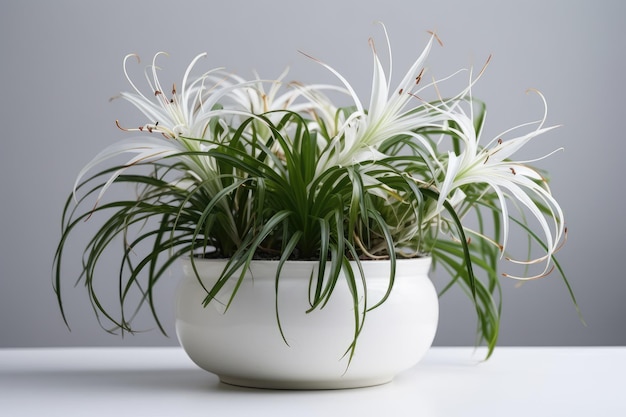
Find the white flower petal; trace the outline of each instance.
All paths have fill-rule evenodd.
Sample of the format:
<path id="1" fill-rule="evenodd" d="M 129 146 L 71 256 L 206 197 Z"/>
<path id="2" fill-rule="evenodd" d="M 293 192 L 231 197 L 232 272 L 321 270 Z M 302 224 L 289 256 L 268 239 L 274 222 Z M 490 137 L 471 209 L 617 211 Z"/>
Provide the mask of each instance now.
<path id="1" fill-rule="evenodd" d="M 158 160 L 181 152 L 185 150 L 180 144 L 174 141 L 163 139 L 156 137 L 140 137 L 126 140 L 110 145 L 98 154 L 87 164 L 83 168 L 79 173 L 75 181 L 74 188 L 74 194 L 82 179 L 90 170 L 106 161 L 118 156 L 129 153 L 136 155 L 127 161 L 122 168 L 113 173 L 103 187 L 99 194 L 98 201 L 114 181 L 118 177 L 128 168 L 138 163 Z"/>

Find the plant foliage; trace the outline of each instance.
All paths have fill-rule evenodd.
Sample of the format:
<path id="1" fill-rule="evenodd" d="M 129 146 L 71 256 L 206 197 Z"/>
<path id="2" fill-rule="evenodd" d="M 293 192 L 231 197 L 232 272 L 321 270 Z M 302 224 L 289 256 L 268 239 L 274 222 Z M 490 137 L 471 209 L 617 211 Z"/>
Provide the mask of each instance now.
<path id="1" fill-rule="evenodd" d="M 165 91 L 157 76 L 159 53 L 145 71 L 150 91 L 145 96 L 129 78 L 127 56 L 123 67 L 134 92 L 120 94 L 142 112 L 149 122 L 136 129 L 121 128 L 128 131 L 142 131 L 142 135 L 113 144 L 94 158 L 80 173 L 63 212 L 62 236 L 55 255 L 55 290 L 65 319 L 62 300 L 64 284 L 63 261 L 70 238 L 89 218 L 103 219 L 84 248 L 81 277 L 100 322 L 109 330 L 133 331 L 131 321 L 143 306 L 148 307 L 162 331 L 152 291 L 176 259 L 187 256 L 216 256 L 230 259 L 215 287 L 205 288 L 208 305 L 227 282 L 236 282 L 233 298 L 246 268 L 253 259 L 276 259 L 283 263 L 292 259 L 319 260 L 319 273 L 311 277 L 310 311 L 323 307 L 343 275 L 354 292 L 355 342 L 365 313 L 386 300 L 360 311 L 358 290 L 364 278 L 351 272 L 347 262 L 390 258 L 393 272 L 396 258 L 432 255 L 436 265 L 447 271 L 452 279 L 443 291 L 460 284 L 474 303 L 478 318 L 477 339 L 492 351 L 497 341 L 501 308 L 499 266 L 502 258 L 523 266 L 544 265 L 538 272 L 511 277 L 526 279 L 547 275 L 554 267 L 553 257 L 565 235 L 563 212 L 547 186 L 546 177 L 526 163 L 513 160 L 514 154 L 533 138 L 550 130 L 542 120 L 516 127 L 490 140 L 481 139 L 486 106 L 473 98 L 472 87 L 479 77 L 470 70 L 452 76 L 469 75 L 466 89 L 443 98 L 440 90 L 451 77 L 425 82 L 425 63 L 436 36 L 432 34 L 424 49 L 395 89 L 390 87 L 390 71 L 385 71 L 372 43 L 374 66 L 370 105 L 364 106 L 349 82 L 334 69 L 317 61 L 338 77 L 339 85 L 305 85 L 278 80 L 244 79 L 217 69 L 193 76 L 199 56 L 187 68 L 180 87 Z M 101 301 L 98 282 L 109 279 L 97 269 L 112 244 L 122 244 L 118 278 L 119 311 L 113 311 Z M 540 247 L 542 254 L 518 261 L 506 254 L 510 225 L 521 225 L 531 247 Z M 137 190 L 131 197 L 106 200 L 107 190 L 115 185 Z M 335 107 L 328 94 L 346 94 L 353 102 L 352 107 Z M 110 160 L 131 154 L 127 161 L 111 167 Z M 139 290 L 139 302 L 129 296 Z"/>

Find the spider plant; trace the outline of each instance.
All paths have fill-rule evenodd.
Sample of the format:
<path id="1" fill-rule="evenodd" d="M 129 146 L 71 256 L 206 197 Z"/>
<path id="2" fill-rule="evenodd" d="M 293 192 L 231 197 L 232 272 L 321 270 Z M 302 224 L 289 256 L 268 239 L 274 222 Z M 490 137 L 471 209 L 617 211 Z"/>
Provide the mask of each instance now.
<path id="1" fill-rule="evenodd" d="M 355 326 L 353 352 L 366 313 L 386 301 L 367 299 L 365 276 L 349 266 L 382 258 L 392 261 L 387 296 L 393 288 L 396 259 L 403 257 L 433 256 L 434 264 L 449 272 L 451 282 L 441 291 L 460 284 L 474 304 L 477 312 L 477 343 L 486 344 L 490 355 L 498 339 L 501 308 L 499 268 L 502 262 L 529 267 L 543 265 L 535 274 L 524 268 L 524 275 L 503 273 L 516 279 L 531 279 L 546 275 L 556 266 L 565 279 L 554 255 L 565 238 L 564 214 L 547 186 L 546 176 L 526 163 L 514 160 L 515 153 L 534 138 L 554 128 L 544 126 L 546 115 L 536 122 L 518 126 L 490 140 L 482 139 L 486 105 L 473 98 L 472 87 L 483 72 L 461 71 L 443 79 L 426 81 L 425 62 L 437 37 L 432 33 L 424 49 L 395 88 L 391 86 L 391 62 L 385 71 L 372 42 L 374 68 L 369 105 L 364 105 L 350 83 L 329 65 L 315 60 L 337 76 L 338 85 L 306 85 L 279 80 L 245 79 L 217 69 L 195 75 L 194 69 L 204 54 L 193 59 L 179 85 L 166 90 L 157 76 L 159 53 L 145 71 L 149 90 L 145 95 L 132 81 L 127 70 L 132 54 L 124 58 L 124 71 L 133 90 L 120 96 L 140 110 L 149 122 L 137 128 L 117 127 L 142 134 L 110 145 L 81 170 L 63 212 L 61 237 L 54 259 L 54 285 L 63 317 L 64 259 L 70 237 L 89 219 L 103 219 L 84 247 L 79 282 L 83 282 L 100 323 L 109 331 L 133 332 L 132 320 L 143 307 L 148 307 L 162 332 L 153 290 L 174 262 L 181 257 L 218 257 L 230 259 L 222 275 L 212 288 L 205 288 L 208 305 L 227 282 L 235 282 L 231 302 L 249 264 L 256 259 L 278 259 L 277 287 L 282 265 L 292 259 L 318 260 L 319 272 L 310 278 L 310 311 L 324 307 L 340 278 L 344 276 L 353 294 Z M 111 246 L 120 243 L 118 278 L 119 308 L 109 309 L 100 295 L 100 282 L 109 279 L 97 269 Z M 521 261 L 508 256 L 507 243 L 512 223 L 542 253 Z M 439 93 L 448 78 L 468 75 L 466 88 L 445 98 Z M 135 196 L 106 200 L 110 187 L 135 188 Z M 354 103 L 349 107 L 336 107 L 328 93 L 347 95 Z M 124 154 L 132 157 L 119 166 L 109 162 Z"/>

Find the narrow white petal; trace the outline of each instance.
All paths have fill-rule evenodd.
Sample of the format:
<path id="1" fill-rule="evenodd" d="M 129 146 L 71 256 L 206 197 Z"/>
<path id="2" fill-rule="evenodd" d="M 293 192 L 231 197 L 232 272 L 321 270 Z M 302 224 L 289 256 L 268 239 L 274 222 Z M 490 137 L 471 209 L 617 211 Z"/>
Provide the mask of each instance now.
<path id="1" fill-rule="evenodd" d="M 368 117 L 372 119 L 379 119 L 385 110 L 385 106 L 388 100 L 388 83 L 380 61 L 372 44 L 372 50 L 374 62 L 374 67 L 371 90 L 371 94 Z"/>
<path id="2" fill-rule="evenodd" d="M 446 201 L 452 189 L 453 183 L 460 168 L 461 164 L 461 157 L 458 157 L 454 152 L 448 152 L 448 164 L 444 181 L 439 190 L 440 195 L 437 204 L 437 213 L 441 212 L 443 207 L 444 202 Z"/>

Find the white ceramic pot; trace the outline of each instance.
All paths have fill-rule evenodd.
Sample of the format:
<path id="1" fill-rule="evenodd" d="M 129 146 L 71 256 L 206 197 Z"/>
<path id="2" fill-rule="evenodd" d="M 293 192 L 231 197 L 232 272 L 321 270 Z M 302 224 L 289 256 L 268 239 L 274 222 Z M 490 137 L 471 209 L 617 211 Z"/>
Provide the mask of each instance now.
<path id="1" fill-rule="evenodd" d="M 394 289 L 384 304 L 368 312 L 351 362 L 346 354 L 354 336 L 354 313 L 352 297 L 344 278 L 340 279 L 328 304 L 309 313 L 309 279 L 316 266 L 315 262 L 289 262 L 283 267 L 278 290 L 278 312 L 287 343 L 282 339 L 276 318 L 275 276 L 277 261 L 254 261 L 226 313 L 222 304 L 214 301 L 205 308 L 202 303 L 206 293 L 201 287 L 189 260 L 183 260 L 184 275 L 177 293 L 176 330 L 179 341 L 191 359 L 200 367 L 219 376 L 223 383 L 252 387 L 290 389 L 328 389 L 362 387 L 387 383 L 397 374 L 414 366 L 431 346 L 438 323 L 438 300 L 435 288 L 429 278 L 430 258 L 398 260 Z M 367 283 L 368 306 L 373 306 L 386 292 L 390 274 L 388 261 L 363 261 Z M 195 264 L 206 288 L 210 288 L 222 271 L 226 260 L 196 260 Z M 233 287 L 223 290 L 220 300 L 226 302 Z"/>

